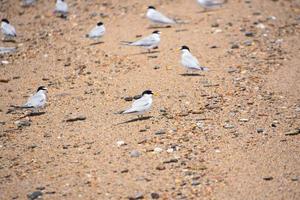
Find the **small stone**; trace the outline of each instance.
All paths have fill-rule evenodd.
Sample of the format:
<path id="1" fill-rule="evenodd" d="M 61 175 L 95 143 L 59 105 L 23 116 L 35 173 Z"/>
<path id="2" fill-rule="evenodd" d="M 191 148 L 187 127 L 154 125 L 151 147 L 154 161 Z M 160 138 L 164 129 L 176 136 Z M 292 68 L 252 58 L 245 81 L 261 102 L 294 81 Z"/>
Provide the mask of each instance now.
<path id="1" fill-rule="evenodd" d="M 261 128 L 257 128 L 256 132 L 257 130 L 257 133 L 263 133 L 264 131 L 265 130 Z"/>
<path id="2" fill-rule="evenodd" d="M 241 122 L 248 122 L 249 120 L 250 119 L 242 118 L 238 120 Z"/>
<path id="3" fill-rule="evenodd" d="M 155 135 L 162 135 L 166 133 L 166 131 L 162 129 L 163 130 L 160 130 L 156 132 L 155 131 Z"/>
<path id="4" fill-rule="evenodd" d="M 192 181 L 191 185 L 194 186 L 200 185 L 200 181 L 198 180 L 192 180 Z"/>
<path id="5" fill-rule="evenodd" d="M 226 124 L 222 126 L 226 129 L 233 129 L 235 126 L 231 124 Z"/>
<path id="6" fill-rule="evenodd" d="M 220 26 L 219 25 L 218 23 L 214 23 L 210 26 L 215 28 Z"/>
<path id="7" fill-rule="evenodd" d="M 156 169 L 157 170 L 165 170 L 167 168 L 162 164 L 161 164 L 157 166 Z"/>
<path id="8" fill-rule="evenodd" d="M 124 100 L 127 101 L 132 101 L 133 99 L 133 97 L 129 96 L 128 97 L 124 97 Z"/>
<path id="9" fill-rule="evenodd" d="M 9 62 L 5 60 L 1 61 L 1 64 L 9 64 Z"/>
<path id="10" fill-rule="evenodd" d="M 233 44 L 231 47 L 231 49 L 238 49 L 239 47 L 239 45 L 237 44 Z"/>
<path id="11" fill-rule="evenodd" d="M 160 66 L 156 65 L 155 66 L 153 69 L 158 70 L 156 69 L 160 69 Z"/>
<path id="12" fill-rule="evenodd" d="M 212 49 L 218 48 L 218 46 L 214 45 L 210 46 L 211 50 Z"/>
<path id="13" fill-rule="evenodd" d="M 246 31 L 245 34 L 245 36 L 249 37 L 253 37 L 254 35 L 254 33 L 249 31 Z"/>
<path id="14" fill-rule="evenodd" d="M 151 198 L 154 199 L 159 199 L 160 195 L 157 193 L 153 192 L 152 194 L 151 192 Z"/>
<path id="15" fill-rule="evenodd" d="M 253 42 L 251 41 L 253 40 L 247 40 L 242 43 L 246 46 L 251 46 Z"/>
<path id="16" fill-rule="evenodd" d="M 138 157 L 142 154 L 138 151 L 136 150 L 132 150 L 134 151 L 131 151 L 130 156 L 133 157 Z"/>
<path id="17" fill-rule="evenodd" d="M 119 147 L 127 145 L 124 141 L 120 140 L 122 141 L 117 141 L 117 146 Z"/>
<path id="18" fill-rule="evenodd" d="M 30 126 L 31 125 L 31 121 L 28 119 L 24 120 L 21 120 L 15 121 L 15 125 L 19 128 L 25 127 L 26 126 Z"/>
<path id="19" fill-rule="evenodd" d="M 27 195 L 27 198 L 30 200 L 34 200 L 38 198 L 44 194 L 40 191 L 35 191 Z"/>
<path id="20" fill-rule="evenodd" d="M 300 179 L 298 177 L 294 177 L 290 179 L 293 181 L 298 181 Z"/>
<path id="21" fill-rule="evenodd" d="M 142 192 L 138 192 L 133 196 L 135 197 L 128 197 L 129 200 L 135 200 L 144 199 L 144 196 Z"/>
<path id="22" fill-rule="evenodd" d="M 42 191 L 40 190 L 45 190 L 45 187 L 43 186 L 38 186 L 40 187 L 36 187 L 36 190 Z"/>
<path id="23" fill-rule="evenodd" d="M 264 180 L 268 181 L 273 180 L 273 177 L 271 176 L 266 176 L 268 177 L 263 177 Z"/>
<path id="24" fill-rule="evenodd" d="M 163 151 L 163 149 L 159 147 L 155 147 L 157 148 L 154 148 L 154 152 L 159 153 Z"/>
<path id="25" fill-rule="evenodd" d="M 121 170 L 121 173 L 128 173 L 130 171 L 128 169 L 125 169 Z"/>

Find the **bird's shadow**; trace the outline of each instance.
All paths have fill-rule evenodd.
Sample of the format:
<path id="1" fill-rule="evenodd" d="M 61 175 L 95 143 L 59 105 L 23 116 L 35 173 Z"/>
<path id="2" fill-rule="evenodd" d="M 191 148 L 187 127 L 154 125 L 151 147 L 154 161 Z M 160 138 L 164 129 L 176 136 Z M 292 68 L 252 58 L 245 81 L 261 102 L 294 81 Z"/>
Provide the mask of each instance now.
<path id="1" fill-rule="evenodd" d="M 154 49 L 154 51 L 140 52 L 141 53 L 128 54 L 128 56 L 142 55 L 153 54 L 161 52 L 157 50 L 155 51 Z"/>
<path id="2" fill-rule="evenodd" d="M 135 122 L 140 121 L 148 120 L 149 119 L 153 117 L 151 116 L 147 116 L 143 117 L 138 117 L 127 121 L 115 124 L 116 125 L 126 124 Z"/>
<path id="3" fill-rule="evenodd" d="M 157 29 L 168 28 L 172 28 L 172 26 L 170 25 L 167 25 L 163 26 L 149 26 L 148 29 Z"/>
<path id="4" fill-rule="evenodd" d="M 196 73 L 184 73 L 179 75 L 183 76 L 194 77 L 204 76 L 204 75 Z"/>
<path id="5" fill-rule="evenodd" d="M 31 112 L 19 118 L 20 119 L 22 119 L 28 117 L 32 117 L 44 115 L 46 112 L 42 111 L 43 112 Z"/>
<path id="6" fill-rule="evenodd" d="M 103 41 L 98 41 L 100 42 L 94 42 L 88 45 L 92 46 L 104 43 Z"/>

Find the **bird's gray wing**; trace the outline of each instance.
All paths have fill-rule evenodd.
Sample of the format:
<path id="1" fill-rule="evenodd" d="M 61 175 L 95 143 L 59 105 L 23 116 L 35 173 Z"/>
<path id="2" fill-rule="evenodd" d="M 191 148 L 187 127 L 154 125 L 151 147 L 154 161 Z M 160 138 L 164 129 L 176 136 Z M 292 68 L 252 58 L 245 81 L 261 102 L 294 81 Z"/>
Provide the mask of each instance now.
<path id="1" fill-rule="evenodd" d="M 196 58 L 192 55 L 190 54 L 188 54 L 184 56 L 183 59 L 183 63 L 186 63 L 184 64 L 190 68 L 199 69 L 200 69 L 200 66 L 198 61 L 197 58 Z"/>
<path id="2" fill-rule="evenodd" d="M 10 24 L 6 24 L 3 26 L 4 32 L 5 34 L 9 35 L 16 36 L 16 32 L 15 28 L 11 25 Z"/>
<path id="3" fill-rule="evenodd" d="M 123 112 L 125 114 L 131 113 L 140 112 L 144 111 L 149 104 L 150 104 L 149 100 L 144 98 L 139 98 L 141 99 L 138 99 L 135 101 L 133 103 L 131 107 L 131 108 L 128 109 Z"/>
<path id="4" fill-rule="evenodd" d="M 161 13 L 157 11 L 156 11 L 152 13 L 151 18 L 153 21 L 158 21 L 156 22 L 171 24 L 175 23 L 175 21 L 167 17 Z"/>
<path id="5" fill-rule="evenodd" d="M 137 41 L 131 43 L 128 45 L 137 46 L 151 46 L 157 42 L 155 37 L 152 36 L 154 35 L 149 35 L 151 36 L 148 36 Z"/>
<path id="6" fill-rule="evenodd" d="M 94 37 L 98 37 L 103 36 L 104 32 L 105 32 L 105 28 L 102 26 L 98 27 L 100 26 L 97 26 L 93 28 L 88 35 L 90 35 L 88 36 L 92 38 Z"/>
<path id="7" fill-rule="evenodd" d="M 41 106 L 45 103 L 45 99 L 43 95 L 39 94 L 34 94 L 36 95 L 31 96 L 28 100 L 23 106 L 24 107 L 37 107 Z"/>

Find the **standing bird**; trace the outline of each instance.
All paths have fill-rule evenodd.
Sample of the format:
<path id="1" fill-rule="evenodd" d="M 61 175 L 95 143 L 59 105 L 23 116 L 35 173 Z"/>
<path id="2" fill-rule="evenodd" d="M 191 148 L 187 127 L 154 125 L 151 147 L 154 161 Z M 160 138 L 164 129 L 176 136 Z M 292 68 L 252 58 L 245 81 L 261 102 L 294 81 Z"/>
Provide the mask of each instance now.
<path id="1" fill-rule="evenodd" d="M 68 10 L 68 6 L 66 2 L 64 1 L 66 0 L 57 0 L 56 3 L 56 4 L 55 8 L 54 13 L 56 13 L 60 14 L 60 17 L 65 18 L 67 18 Z"/>
<path id="2" fill-rule="evenodd" d="M 161 13 L 157 11 L 155 7 L 151 6 L 149 6 L 147 10 L 146 17 L 150 20 L 155 23 L 162 24 L 175 24 L 176 22 L 174 20 L 167 17 Z"/>
<path id="3" fill-rule="evenodd" d="M 162 32 L 155 30 L 157 31 L 153 31 L 152 34 L 141 39 L 134 42 L 127 42 L 123 41 L 122 43 L 126 45 L 133 46 L 140 46 L 145 48 L 149 50 L 150 52 L 150 49 L 154 49 L 154 48 L 158 47 L 158 46 L 160 42 L 160 33 Z"/>
<path id="4" fill-rule="evenodd" d="M 141 98 L 138 99 L 133 102 L 131 107 L 130 108 L 125 110 L 125 111 L 120 112 L 120 114 L 137 114 L 139 116 L 143 115 L 145 112 L 149 111 L 152 105 L 152 98 L 153 92 L 150 90 L 145 90 L 142 94 Z"/>
<path id="5" fill-rule="evenodd" d="M 227 2 L 227 0 L 197 0 L 198 4 L 202 7 L 204 8 L 204 12 L 210 9 L 211 9 L 222 6 L 223 4 Z"/>
<path id="6" fill-rule="evenodd" d="M 44 107 L 46 103 L 47 98 L 46 93 L 47 95 L 47 88 L 45 86 L 41 86 L 37 89 L 36 93 L 29 97 L 26 103 L 21 106 L 10 106 L 18 109 L 39 109 Z M 11 112 L 12 110 L 8 111 Z"/>
<path id="7" fill-rule="evenodd" d="M 15 29 L 10 23 L 7 19 L 2 19 L 1 22 L 1 30 L 4 35 L 4 40 L 11 39 L 15 38 L 17 35 L 16 36 L 16 31 Z"/>
<path id="8" fill-rule="evenodd" d="M 190 49 L 186 46 L 182 46 L 180 50 L 181 50 L 181 62 L 182 66 L 186 68 L 188 74 L 189 70 L 195 71 L 193 70 L 202 71 L 208 71 L 208 68 L 201 66 L 200 65 L 196 57 L 195 57 L 190 53 Z"/>
<path id="9" fill-rule="evenodd" d="M 87 38 L 93 39 L 97 39 L 101 38 L 104 34 L 106 29 L 105 28 L 103 23 L 102 22 L 98 22 L 96 26 L 87 34 L 86 35 Z"/>

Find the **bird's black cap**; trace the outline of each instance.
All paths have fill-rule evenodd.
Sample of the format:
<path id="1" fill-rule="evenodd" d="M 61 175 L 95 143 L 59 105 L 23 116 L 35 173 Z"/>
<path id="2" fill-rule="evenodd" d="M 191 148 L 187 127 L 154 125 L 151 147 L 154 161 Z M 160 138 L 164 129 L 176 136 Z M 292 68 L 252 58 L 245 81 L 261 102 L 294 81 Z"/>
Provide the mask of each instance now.
<path id="1" fill-rule="evenodd" d="M 39 88 L 38 86 L 37 92 L 41 90 L 46 90 L 48 89 L 44 86 L 40 86 Z"/>
<path id="2" fill-rule="evenodd" d="M 0 21 L 5 22 L 9 24 L 9 21 L 5 18 Z"/>
<path id="3" fill-rule="evenodd" d="M 156 30 L 151 33 L 155 34 L 159 34 L 161 32 L 157 30 Z"/>
<path id="4" fill-rule="evenodd" d="M 145 90 L 142 94 L 142 95 L 147 94 L 152 94 L 154 93 L 150 90 Z"/>
<path id="5" fill-rule="evenodd" d="M 189 47 L 188 47 L 184 45 L 184 46 L 181 47 L 181 50 L 185 49 L 189 51 L 190 51 Z"/>
<path id="6" fill-rule="evenodd" d="M 148 9 L 157 9 L 153 6 L 148 6 Z"/>
<path id="7" fill-rule="evenodd" d="M 99 26 L 103 25 L 103 22 L 99 22 L 98 21 L 97 26 Z"/>

